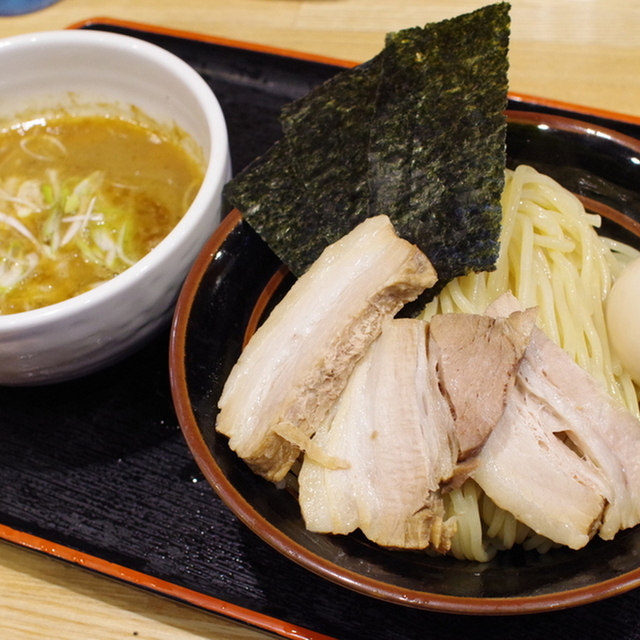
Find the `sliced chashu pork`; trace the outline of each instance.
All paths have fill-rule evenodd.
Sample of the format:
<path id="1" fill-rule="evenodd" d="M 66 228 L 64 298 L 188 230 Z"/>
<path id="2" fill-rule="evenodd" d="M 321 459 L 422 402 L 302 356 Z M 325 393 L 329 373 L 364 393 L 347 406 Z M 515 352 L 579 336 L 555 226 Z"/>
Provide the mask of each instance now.
<path id="1" fill-rule="evenodd" d="M 307 527 L 314 531 L 345 534 L 359 527 L 368 538 L 381 545 L 419 549 L 430 546 L 442 552 L 447 551 L 455 528 L 453 521 L 444 521 L 443 492 L 463 482 L 473 468 L 473 456 L 503 411 L 509 381 L 525 348 L 535 317 L 534 312 L 516 312 L 507 319 L 495 319 L 479 315 L 447 314 L 432 320 L 426 340 L 426 326 L 418 320 L 395 320 L 385 325 L 383 332 L 356 367 L 335 409 L 316 434 L 313 441 L 326 455 L 348 461 L 348 468 L 332 469 L 305 458 L 299 478 L 301 508 Z M 459 360 L 470 360 L 474 371 L 462 373 L 457 367 Z M 466 404 L 461 386 L 468 379 L 467 391 L 473 398 Z M 466 444 L 464 463 L 460 464 L 460 438 Z M 482 393 L 488 395 L 474 413 L 468 405 L 477 404 Z M 452 394 L 459 414 L 455 420 L 449 401 Z M 482 437 L 478 438 L 474 420 L 482 420 Z M 492 381 L 500 386 L 498 392 L 491 391 Z M 473 439 L 468 433 L 473 426 Z"/>
<path id="2" fill-rule="evenodd" d="M 640 522 L 640 422 L 606 392 L 600 383 L 575 363 L 567 353 L 546 337 L 540 329 L 535 328 L 519 369 L 515 385 L 502 417 L 492 432 L 478 458 L 479 466 L 473 477 L 492 500 L 537 532 L 560 544 L 575 548 L 583 547 L 598 530 L 601 537 L 611 539 L 618 530 L 634 526 Z M 489 312 L 503 314 L 513 308 L 515 300 L 503 299 Z"/>
<path id="3" fill-rule="evenodd" d="M 380 332 L 383 321 L 394 316 L 401 307 L 435 284 L 437 276 L 429 260 L 418 248 L 397 236 L 387 216 L 377 216 L 366 220 L 339 241 L 328 247 L 306 273 L 302 275 L 249 342 L 228 378 L 219 402 L 220 411 L 216 429 L 229 437 L 229 446 L 258 473 L 273 481 L 282 480 L 301 451 L 311 446 L 309 440 L 343 388 L 354 364 Z"/>
<path id="4" fill-rule="evenodd" d="M 446 552 L 455 529 L 454 522 L 444 522 L 444 508 L 439 486 L 453 476 L 457 455 L 453 420 L 448 404 L 439 389 L 434 360 L 428 361 L 425 322 L 413 319 L 397 319 L 386 324 L 381 335 L 357 364 L 341 397 L 314 437 L 314 441 L 326 454 L 348 461 L 348 468 L 329 468 L 305 456 L 299 476 L 299 499 L 306 527 L 315 532 L 346 534 L 358 528 L 371 540 L 384 546 L 420 549 L 432 546 Z"/>
<path id="5" fill-rule="evenodd" d="M 524 311 L 516 311 L 504 318 L 461 313 L 437 315 L 431 320 L 429 334 L 430 352 L 438 358 L 438 371 L 443 390 L 450 403 L 454 417 L 459 449 L 459 461 L 470 460 L 477 454 L 502 414 L 521 359 L 529 342 L 537 313 L 535 307 Z"/>

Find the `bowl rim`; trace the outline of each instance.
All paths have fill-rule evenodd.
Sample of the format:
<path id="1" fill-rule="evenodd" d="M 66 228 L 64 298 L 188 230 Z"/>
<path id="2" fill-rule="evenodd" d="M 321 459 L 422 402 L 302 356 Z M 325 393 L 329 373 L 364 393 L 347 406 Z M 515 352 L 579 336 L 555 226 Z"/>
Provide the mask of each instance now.
<path id="1" fill-rule="evenodd" d="M 125 270 L 91 290 L 65 300 L 39 308 L 12 314 L 0 315 L 0 334 L 45 325 L 52 321 L 62 321 L 85 308 L 106 304 L 126 290 L 155 266 L 164 262 L 179 249 L 181 242 L 195 224 L 209 213 L 209 205 L 228 177 L 229 159 L 229 146 L 227 126 L 221 107 L 215 94 L 205 81 L 192 67 L 177 56 L 155 44 L 128 35 L 96 30 L 51 30 L 27 34 L 21 34 L 0 39 L 0 59 L 6 52 L 35 47 L 49 48 L 71 44 L 75 47 L 82 45 L 96 49 L 117 50 L 159 66 L 178 78 L 193 94 L 200 105 L 209 127 L 208 139 L 210 151 L 202 184 L 190 206 L 175 226 L 151 251 Z"/>
<path id="2" fill-rule="evenodd" d="M 202 436 L 189 397 L 186 372 L 186 342 L 190 312 L 201 282 L 212 260 L 224 244 L 226 238 L 243 224 L 242 213 L 235 208 L 222 222 L 198 256 L 186 278 L 175 308 L 171 329 L 169 351 L 169 372 L 172 397 L 181 430 L 194 459 L 206 479 L 223 501 L 243 523 L 264 541 L 286 557 L 319 576 L 332 582 L 362 594 L 397 604 L 445 613 L 472 615 L 520 615 L 547 612 L 588 604 L 629 591 L 640 586 L 640 566 L 617 576 L 589 585 L 556 592 L 529 596 L 499 597 L 456 596 L 409 589 L 382 582 L 339 566 L 297 543 L 256 511 L 224 474 Z M 509 122 L 609 138 L 640 154 L 640 141 L 611 129 L 572 118 L 529 111 L 510 110 L 506 112 Z"/>

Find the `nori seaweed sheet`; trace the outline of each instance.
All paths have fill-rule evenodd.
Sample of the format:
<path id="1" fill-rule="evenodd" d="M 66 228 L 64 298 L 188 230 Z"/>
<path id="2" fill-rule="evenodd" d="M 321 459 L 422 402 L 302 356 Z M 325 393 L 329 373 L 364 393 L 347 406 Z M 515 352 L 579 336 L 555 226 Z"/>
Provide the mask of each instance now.
<path id="1" fill-rule="evenodd" d="M 368 62 L 341 73 L 282 110 L 283 139 L 234 178 L 225 188 L 225 195 L 295 275 L 301 275 L 328 245 L 347 233 L 367 216 L 389 214 L 399 235 L 418 245 L 428 255 L 439 275 L 438 289 L 452 278 L 470 271 L 492 270 L 498 255 L 506 150 L 506 119 L 509 24 L 509 3 L 497 3 L 451 19 L 389 34 L 382 52 Z"/>

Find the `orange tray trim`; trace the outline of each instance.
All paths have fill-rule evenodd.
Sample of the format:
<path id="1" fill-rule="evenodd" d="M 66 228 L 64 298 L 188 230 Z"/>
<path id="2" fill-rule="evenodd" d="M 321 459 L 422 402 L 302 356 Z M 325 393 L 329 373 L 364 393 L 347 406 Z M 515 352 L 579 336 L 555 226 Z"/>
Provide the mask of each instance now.
<path id="1" fill-rule="evenodd" d="M 77 29 L 101 24 L 186 39 L 193 40 L 287 57 L 344 67 L 348 68 L 356 66 L 359 62 L 335 58 L 250 42 L 170 28 L 163 26 L 105 17 L 90 18 L 70 25 L 68 29 Z M 516 92 L 509 92 L 509 98 L 515 102 L 524 102 L 542 107 L 568 110 L 581 114 L 605 118 L 640 125 L 640 116 L 636 116 L 593 107 Z"/>
<path id="2" fill-rule="evenodd" d="M 210 43 L 228 47 L 232 47 L 298 59 L 345 67 L 353 67 L 360 63 L 320 55 L 312 54 L 256 43 L 197 33 L 184 30 L 172 29 L 167 27 L 103 17 L 95 17 L 71 25 L 67 28 L 76 29 L 98 25 L 106 25 L 134 30 L 144 31 L 156 34 Z"/>
<path id="3" fill-rule="evenodd" d="M 73 549 L 0 524 L 0 538 L 12 543 L 34 550 L 140 587 L 152 590 L 162 595 L 194 605 L 225 617 L 230 618 L 293 640 L 335 640 L 334 638 L 288 623 L 192 590 L 107 561 Z"/>

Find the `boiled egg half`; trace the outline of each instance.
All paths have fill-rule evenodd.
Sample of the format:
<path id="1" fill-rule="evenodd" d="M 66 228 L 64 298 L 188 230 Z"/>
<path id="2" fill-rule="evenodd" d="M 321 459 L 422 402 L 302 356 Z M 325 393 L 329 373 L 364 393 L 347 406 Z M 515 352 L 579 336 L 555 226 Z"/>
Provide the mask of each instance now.
<path id="1" fill-rule="evenodd" d="M 640 256 L 626 266 L 614 283 L 611 289 L 606 302 L 606 317 L 609 336 L 611 344 L 622 365 L 636 383 L 640 385 Z"/>

